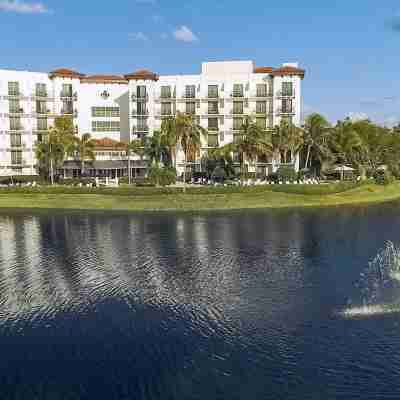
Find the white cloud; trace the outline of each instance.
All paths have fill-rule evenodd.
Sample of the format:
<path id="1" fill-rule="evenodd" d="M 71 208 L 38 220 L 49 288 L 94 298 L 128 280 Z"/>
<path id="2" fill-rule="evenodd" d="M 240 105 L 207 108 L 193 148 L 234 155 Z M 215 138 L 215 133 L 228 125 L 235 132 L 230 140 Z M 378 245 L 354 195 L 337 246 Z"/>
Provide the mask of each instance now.
<path id="1" fill-rule="evenodd" d="M 198 40 L 197 36 L 187 27 L 187 26 L 183 25 L 182 26 L 173 32 L 173 34 L 176 40 L 187 42 L 194 42 Z"/>
<path id="2" fill-rule="evenodd" d="M 354 122 L 364 120 L 369 119 L 368 115 L 366 113 L 362 112 L 351 112 L 348 114 L 348 118 L 350 118 L 350 120 Z"/>
<path id="3" fill-rule="evenodd" d="M 393 115 L 391 116 L 387 116 L 384 120 L 383 122 L 384 126 L 391 128 L 399 124 L 400 122 L 400 117 L 398 116 Z"/>
<path id="4" fill-rule="evenodd" d="M 46 5 L 40 2 L 35 2 L 29 3 L 24 1 L 16 0 L 0 0 L 0 11 L 8 12 L 12 12 L 26 14 L 35 14 L 46 13 L 50 12 Z"/>
<path id="5" fill-rule="evenodd" d="M 146 35 L 142 32 L 137 32 L 135 33 L 131 33 L 129 34 L 129 38 L 130 40 L 141 41 L 145 41 L 149 40 L 148 36 Z"/>

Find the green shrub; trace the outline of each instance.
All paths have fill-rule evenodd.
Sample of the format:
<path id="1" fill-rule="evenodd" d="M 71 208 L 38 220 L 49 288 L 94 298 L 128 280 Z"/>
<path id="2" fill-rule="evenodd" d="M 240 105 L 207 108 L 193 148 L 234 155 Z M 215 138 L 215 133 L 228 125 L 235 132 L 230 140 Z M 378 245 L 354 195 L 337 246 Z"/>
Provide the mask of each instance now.
<path id="1" fill-rule="evenodd" d="M 288 181 L 292 181 L 296 180 L 297 176 L 297 174 L 294 168 L 293 167 L 285 166 L 280 166 L 277 171 L 277 175 L 279 180 L 284 182 Z"/>
<path id="2" fill-rule="evenodd" d="M 275 192 L 280 192 L 296 194 L 311 195 L 325 195 L 332 194 L 341 193 L 357 187 L 361 184 L 354 182 L 339 182 L 341 183 L 333 184 L 307 185 L 274 185 L 271 190 Z"/>
<path id="3" fill-rule="evenodd" d="M 30 182 L 34 182 L 38 183 L 43 184 L 46 182 L 41 176 L 37 175 L 19 175 L 15 176 L 8 176 L 0 177 L 0 184 L 12 184 L 10 183 L 22 184 Z"/>
<path id="4" fill-rule="evenodd" d="M 62 179 L 57 183 L 61 185 L 77 186 L 80 184 L 81 184 L 85 186 L 89 184 L 94 185 L 96 181 L 95 178 L 69 178 L 65 179 Z"/>
<path id="5" fill-rule="evenodd" d="M 394 182 L 395 180 L 394 176 L 392 175 L 390 171 L 386 171 L 382 170 L 384 171 L 376 171 L 375 176 L 374 174 L 375 183 L 381 185 L 388 185 Z"/>
<path id="6" fill-rule="evenodd" d="M 150 168 L 149 173 L 149 179 L 150 183 L 155 184 L 153 185 L 167 186 L 172 184 L 176 182 L 176 170 L 173 168 L 166 168 L 168 167 L 163 168 L 156 166 L 154 166 Z"/>

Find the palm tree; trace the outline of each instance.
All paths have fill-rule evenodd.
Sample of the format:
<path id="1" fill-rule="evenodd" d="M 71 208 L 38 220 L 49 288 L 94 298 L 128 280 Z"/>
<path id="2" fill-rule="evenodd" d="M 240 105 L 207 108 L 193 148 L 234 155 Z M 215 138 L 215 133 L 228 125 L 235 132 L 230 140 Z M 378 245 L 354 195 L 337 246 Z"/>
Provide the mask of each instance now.
<path id="1" fill-rule="evenodd" d="M 183 190 L 185 193 L 186 187 L 186 176 L 187 160 L 195 160 L 199 153 L 201 148 L 201 138 L 207 136 L 207 131 L 198 124 L 193 116 L 189 114 L 185 114 L 178 112 L 175 118 L 175 125 L 176 143 L 182 147 L 184 154 L 184 161 L 183 184 Z"/>
<path id="2" fill-rule="evenodd" d="M 168 117 L 162 121 L 161 128 L 162 135 L 164 144 L 167 149 L 168 149 L 169 157 L 171 161 L 173 167 L 176 168 L 176 162 L 177 140 L 177 117 Z M 178 115 L 178 122 L 181 123 L 180 119 L 180 115 Z"/>
<path id="3" fill-rule="evenodd" d="M 85 172 L 85 159 L 95 160 L 95 154 L 94 150 L 95 146 L 95 141 L 91 137 L 90 133 L 84 133 L 81 138 L 75 136 L 74 141 L 74 153 L 80 158 L 81 164 L 81 175 L 83 176 Z"/>
<path id="4" fill-rule="evenodd" d="M 139 139 L 137 139 L 128 143 L 126 147 L 126 151 L 128 159 L 128 180 L 129 186 L 131 183 L 131 154 L 135 154 L 139 155 L 141 161 L 145 153 L 145 149 L 143 140 Z"/>
<path id="5" fill-rule="evenodd" d="M 56 166 L 62 163 L 65 157 L 65 147 L 66 145 L 65 140 L 60 134 L 58 130 L 53 128 L 49 132 L 48 134 L 44 136 L 44 140 L 37 144 L 35 152 L 36 152 L 36 157 L 38 160 L 44 167 L 49 176 L 52 186 L 54 183 L 54 170 Z"/>
<path id="6" fill-rule="evenodd" d="M 305 167 L 308 168 L 311 161 L 311 153 L 313 152 L 321 161 L 326 158 L 329 158 L 329 147 L 327 142 L 329 131 L 330 126 L 327 120 L 321 115 L 317 113 L 313 113 L 306 118 L 304 129 L 304 144 L 307 152 L 306 155 Z"/>
<path id="7" fill-rule="evenodd" d="M 165 157 L 167 150 L 164 140 L 164 136 L 162 131 L 156 130 L 151 137 L 147 138 L 144 151 L 153 166 L 157 166 L 159 167 Z"/>
<path id="8" fill-rule="evenodd" d="M 245 174 L 244 167 L 246 159 L 252 162 L 259 156 L 270 155 L 273 153 L 273 148 L 272 139 L 270 135 L 266 133 L 266 131 L 260 127 L 249 117 L 245 118 L 245 119 L 241 129 L 241 133 L 239 139 L 227 145 L 221 152 L 231 151 L 239 154 L 241 175 Z"/>

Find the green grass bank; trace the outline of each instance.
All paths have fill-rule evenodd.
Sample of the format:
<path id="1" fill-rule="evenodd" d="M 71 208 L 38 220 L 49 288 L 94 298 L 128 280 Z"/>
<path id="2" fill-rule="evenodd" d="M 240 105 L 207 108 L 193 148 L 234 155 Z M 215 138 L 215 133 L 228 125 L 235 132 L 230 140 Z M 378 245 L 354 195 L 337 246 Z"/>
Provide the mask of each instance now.
<path id="1" fill-rule="evenodd" d="M 350 183 L 308 186 L 287 185 L 261 186 L 240 188 L 236 187 L 204 187 L 188 188 L 184 195 L 181 188 L 134 188 L 125 187 L 114 189 L 98 189 L 55 187 L 25 188 L 0 188 L 0 211 L 31 209 L 101 210 L 128 211 L 182 210 L 190 211 L 203 210 L 245 209 L 307 207 L 319 207 L 349 205 L 361 205 L 400 200 L 400 183 L 397 182 L 386 186 L 371 184 L 358 185 Z"/>

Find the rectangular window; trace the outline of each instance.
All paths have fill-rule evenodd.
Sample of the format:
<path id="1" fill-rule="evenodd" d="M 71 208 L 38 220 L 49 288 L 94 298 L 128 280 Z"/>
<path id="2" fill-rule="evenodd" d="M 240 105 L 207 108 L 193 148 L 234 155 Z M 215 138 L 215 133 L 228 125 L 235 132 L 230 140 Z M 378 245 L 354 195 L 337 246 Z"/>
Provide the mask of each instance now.
<path id="1" fill-rule="evenodd" d="M 185 97 L 188 98 L 195 98 L 195 85 L 186 85 L 185 90 Z"/>
<path id="2" fill-rule="evenodd" d="M 61 96 L 59 97 L 65 97 L 72 98 L 73 94 L 72 89 L 72 84 L 63 84 L 62 87 Z"/>
<path id="3" fill-rule="evenodd" d="M 208 88 L 208 97 L 211 98 L 218 98 L 218 85 L 209 85 Z"/>
<path id="4" fill-rule="evenodd" d="M 192 114 L 193 116 L 196 112 L 196 103 L 194 102 L 187 102 L 186 105 L 186 113 L 188 114 Z"/>
<path id="5" fill-rule="evenodd" d="M 20 95 L 19 86 L 19 82 L 8 82 L 8 95 L 11 96 L 18 96 Z"/>
<path id="6" fill-rule="evenodd" d="M 63 100 L 62 104 L 62 109 L 61 113 L 64 114 L 73 114 L 73 104 L 72 100 Z"/>
<path id="7" fill-rule="evenodd" d="M 40 131 L 46 131 L 48 128 L 47 118 L 38 118 L 37 121 L 37 130 Z"/>
<path id="8" fill-rule="evenodd" d="M 243 125 L 243 119 L 241 118 L 233 118 L 233 130 L 241 130 Z"/>
<path id="9" fill-rule="evenodd" d="M 47 111 L 47 102 L 45 101 L 37 100 L 36 103 L 36 113 L 41 114 L 45 114 Z"/>
<path id="10" fill-rule="evenodd" d="M 208 147 L 218 147 L 218 135 L 216 134 L 209 134 L 208 137 Z"/>
<path id="11" fill-rule="evenodd" d="M 243 102 L 234 102 L 233 105 L 233 114 L 243 114 L 244 108 Z"/>
<path id="12" fill-rule="evenodd" d="M 234 84 L 233 87 L 233 97 L 242 97 L 244 96 L 243 85 L 244 84 Z"/>
<path id="13" fill-rule="evenodd" d="M 10 130 L 21 130 L 21 121 L 20 117 L 10 117 Z"/>
<path id="14" fill-rule="evenodd" d="M 219 110 L 218 112 L 218 102 L 208 102 L 208 114 L 218 114 Z"/>
<path id="15" fill-rule="evenodd" d="M 144 85 L 140 86 L 137 86 L 137 98 L 142 99 L 146 99 L 147 95 L 147 91 L 146 86 L 142 86 Z"/>
<path id="16" fill-rule="evenodd" d="M 92 117 L 120 117 L 120 111 L 119 107 L 92 107 Z"/>
<path id="17" fill-rule="evenodd" d="M 292 100 L 290 99 L 283 99 L 282 102 L 282 113 L 292 113 L 293 111 L 292 104 Z"/>
<path id="18" fill-rule="evenodd" d="M 21 109 L 19 100 L 9 100 L 9 112 L 10 114 L 14 113 L 20 113 L 22 109 Z"/>
<path id="19" fill-rule="evenodd" d="M 208 118 L 208 130 L 218 131 L 218 118 Z"/>
<path id="20" fill-rule="evenodd" d="M 137 121 L 137 130 L 140 131 L 146 131 L 148 130 L 147 119 L 145 118 L 138 118 Z"/>
<path id="21" fill-rule="evenodd" d="M 137 115 L 147 115 L 147 107 L 146 102 L 142 102 L 138 101 L 136 105 L 137 106 L 136 113 L 137 111 Z"/>
<path id="22" fill-rule="evenodd" d="M 22 165 L 22 151 L 13 151 L 15 150 L 11 151 L 11 164 L 14 165 Z"/>
<path id="23" fill-rule="evenodd" d="M 161 89 L 161 98 L 171 98 L 171 86 L 162 86 Z"/>
<path id="24" fill-rule="evenodd" d="M 256 104 L 256 113 L 261 114 L 265 114 L 266 112 L 267 107 L 266 106 L 267 103 L 264 101 L 257 101 Z"/>
<path id="25" fill-rule="evenodd" d="M 22 135 L 20 134 L 13 134 L 11 135 L 10 136 L 10 140 L 11 146 L 17 147 L 15 146 L 21 146 L 22 144 Z"/>
<path id="26" fill-rule="evenodd" d="M 266 118 L 262 118 L 258 117 L 256 119 L 256 124 L 259 128 L 264 129 L 266 129 Z"/>
<path id="27" fill-rule="evenodd" d="M 172 113 L 172 104 L 170 103 L 162 103 L 161 106 L 161 115 L 171 115 Z"/>
<path id="28" fill-rule="evenodd" d="M 285 96 L 293 96 L 293 83 L 291 82 L 282 82 L 282 95 Z"/>
<path id="29" fill-rule="evenodd" d="M 119 132 L 120 130 L 120 122 L 118 121 L 92 121 L 92 131 L 97 132 Z"/>
<path id="30" fill-rule="evenodd" d="M 267 95 L 267 85 L 265 84 L 257 84 L 256 91 L 256 96 L 259 97 L 266 97 Z"/>
<path id="31" fill-rule="evenodd" d="M 38 97 L 47 97 L 47 91 L 46 84 L 40 83 L 36 83 L 35 90 L 35 95 Z"/>

